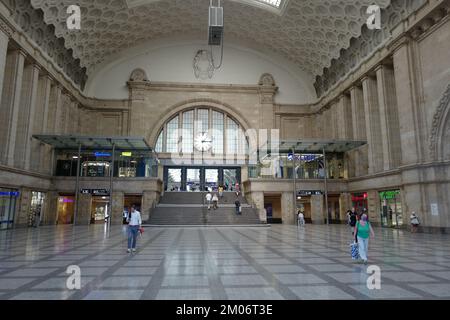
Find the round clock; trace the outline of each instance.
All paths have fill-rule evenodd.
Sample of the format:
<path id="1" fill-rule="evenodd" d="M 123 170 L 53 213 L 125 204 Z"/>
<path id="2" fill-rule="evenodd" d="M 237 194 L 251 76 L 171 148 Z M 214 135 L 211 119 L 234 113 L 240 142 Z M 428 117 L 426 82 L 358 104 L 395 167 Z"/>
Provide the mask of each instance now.
<path id="1" fill-rule="evenodd" d="M 195 138 L 194 142 L 195 148 L 199 151 L 205 152 L 210 150 L 212 147 L 212 140 L 208 135 L 207 133 L 199 133 Z"/>

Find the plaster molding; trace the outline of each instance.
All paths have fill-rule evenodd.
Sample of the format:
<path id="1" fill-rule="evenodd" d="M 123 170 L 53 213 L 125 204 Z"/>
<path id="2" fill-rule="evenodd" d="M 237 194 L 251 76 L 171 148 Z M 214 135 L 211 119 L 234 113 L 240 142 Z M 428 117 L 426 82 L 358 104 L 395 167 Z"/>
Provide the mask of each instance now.
<path id="1" fill-rule="evenodd" d="M 444 149 L 444 143 L 449 143 L 449 140 L 446 139 L 450 137 L 450 83 L 438 105 L 432 120 L 432 126 L 431 130 L 429 150 L 431 153 L 433 160 L 445 160 Z M 446 130 L 449 132 L 444 132 Z"/>

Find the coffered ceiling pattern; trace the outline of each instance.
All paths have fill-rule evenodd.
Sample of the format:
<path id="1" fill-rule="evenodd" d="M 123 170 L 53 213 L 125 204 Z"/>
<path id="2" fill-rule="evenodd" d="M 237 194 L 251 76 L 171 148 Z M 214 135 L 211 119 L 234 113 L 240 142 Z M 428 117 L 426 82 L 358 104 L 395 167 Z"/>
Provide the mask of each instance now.
<path id="1" fill-rule="evenodd" d="M 295 63 L 299 68 L 309 73 L 312 77 L 322 74 L 324 68 L 330 66 L 331 59 L 339 57 L 340 50 L 348 47 L 351 38 L 360 36 L 362 26 L 367 20 L 366 10 L 368 5 L 376 3 L 383 8 L 389 6 L 390 0 L 290 0 L 282 16 L 266 10 L 234 1 L 223 1 L 225 20 L 225 39 L 237 39 L 250 42 L 281 55 Z M 74 0 L 30 0 L 34 8 L 43 10 L 45 22 L 55 26 L 56 36 L 64 38 L 66 47 L 72 49 L 74 57 L 80 59 L 82 66 L 86 67 L 88 74 L 93 72 L 96 66 L 108 59 L 111 55 L 149 40 L 180 35 L 188 35 L 196 39 L 206 39 L 208 20 L 208 12 L 209 0 L 168 0 L 152 1 L 136 7 L 128 8 L 126 0 L 78 0 L 82 13 L 81 30 L 68 30 L 66 24 L 67 16 L 67 7 L 74 4 Z"/>

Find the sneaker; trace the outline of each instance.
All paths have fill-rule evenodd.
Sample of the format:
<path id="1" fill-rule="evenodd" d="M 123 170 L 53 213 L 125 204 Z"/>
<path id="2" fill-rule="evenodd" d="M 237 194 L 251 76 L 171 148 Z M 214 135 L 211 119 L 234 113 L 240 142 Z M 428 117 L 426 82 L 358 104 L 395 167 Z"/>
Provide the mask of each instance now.
<path id="1" fill-rule="evenodd" d="M 132 249 L 132 252 L 136 252 L 136 249 Z"/>
<path id="2" fill-rule="evenodd" d="M 127 249 L 127 253 L 130 253 L 131 251 L 131 249 Z"/>

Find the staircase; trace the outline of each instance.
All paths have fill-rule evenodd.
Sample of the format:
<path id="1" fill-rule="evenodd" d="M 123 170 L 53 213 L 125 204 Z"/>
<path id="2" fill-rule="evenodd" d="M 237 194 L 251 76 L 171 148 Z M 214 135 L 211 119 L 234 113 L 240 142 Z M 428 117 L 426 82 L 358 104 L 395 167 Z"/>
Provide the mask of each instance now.
<path id="1" fill-rule="evenodd" d="M 151 212 L 149 220 L 144 222 L 144 225 L 215 225 L 223 226 L 230 225 L 262 225 L 259 220 L 257 210 L 251 207 L 242 196 L 238 196 L 242 207 L 242 215 L 236 215 L 234 203 L 236 199 L 235 192 L 224 192 L 223 198 L 219 200 L 218 209 L 213 210 L 212 205 L 209 211 L 203 204 L 203 198 L 207 193 L 193 192 L 166 192 L 160 200 L 160 202 Z"/>

